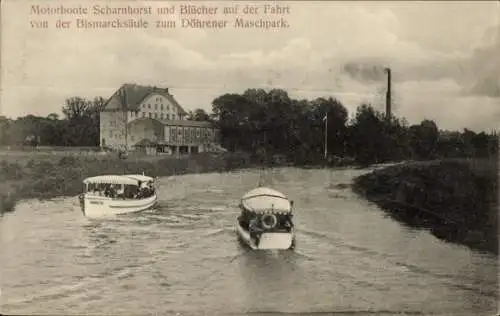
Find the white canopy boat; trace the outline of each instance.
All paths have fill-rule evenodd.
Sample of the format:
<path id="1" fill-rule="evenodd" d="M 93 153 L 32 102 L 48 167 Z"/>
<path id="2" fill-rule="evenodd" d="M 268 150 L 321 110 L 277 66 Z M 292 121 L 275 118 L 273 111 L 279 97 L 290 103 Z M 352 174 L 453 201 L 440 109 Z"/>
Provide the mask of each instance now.
<path id="1" fill-rule="evenodd" d="M 253 249 L 264 250 L 283 250 L 295 248 L 295 236 L 292 211 L 293 201 L 288 200 L 286 196 L 280 192 L 266 187 L 260 187 L 250 191 L 243 196 L 240 204 L 241 214 L 238 218 L 237 225 L 237 233 L 241 241 Z"/>
<path id="2" fill-rule="evenodd" d="M 157 201 L 157 191 L 155 185 L 155 178 L 150 177 L 143 175 L 131 174 L 129 175 L 105 175 L 86 178 L 83 182 L 84 188 L 84 192 L 79 196 L 80 204 L 84 216 L 91 218 L 105 217 L 145 210 L 155 205 Z"/>

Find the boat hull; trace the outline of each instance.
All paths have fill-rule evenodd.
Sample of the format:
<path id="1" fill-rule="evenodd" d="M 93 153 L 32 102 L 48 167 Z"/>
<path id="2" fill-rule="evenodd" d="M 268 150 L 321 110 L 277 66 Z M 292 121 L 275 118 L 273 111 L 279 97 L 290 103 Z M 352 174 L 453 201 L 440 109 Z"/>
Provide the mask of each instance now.
<path id="1" fill-rule="evenodd" d="M 113 199 L 106 197 L 89 195 L 85 194 L 85 195 L 80 196 L 80 203 L 84 216 L 88 218 L 97 218 L 110 217 L 118 215 L 142 211 L 153 207 L 157 202 L 157 194 L 147 198 L 135 200 L 127 199 Z"/>
<path id="2" fill-rule="evenodd" d="M 295 234 L 293 229 L 289 232 L 263 232 L 260 237 L 260 242 L 259 240 L 258 245 L 255 240 L 250 235 L 250 233 L 240 226 L 237 221 L 236 228 L 237 234 L 240 240 L 245 244 L 251 248 L 255 250 L 284 250 L 293 249 L 295 244 Z"/>

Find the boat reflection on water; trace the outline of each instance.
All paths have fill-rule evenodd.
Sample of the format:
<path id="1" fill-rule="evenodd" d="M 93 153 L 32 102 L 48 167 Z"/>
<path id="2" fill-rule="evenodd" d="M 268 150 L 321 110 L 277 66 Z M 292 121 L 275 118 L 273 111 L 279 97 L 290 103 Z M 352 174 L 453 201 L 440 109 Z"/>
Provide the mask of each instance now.
<path id="1" fill-rule="evenodd" d="M 247 251 L 241 255 L 238 261 L 239 271 L 242 281 L 245 300 L 244 304 L 247 308 L 247 312 L 282 312 L 286 310 L 292 311 L 300 308 L 300 306 L 294 306 L 294 302 L 298 293 L 295 291 L 290 293 L 289 288 L 296 288 L 297 284 L 307 279 L 297 263 L 302 260 L 301 256 L 292 251 L 261 250 L 263 251 Z M 307 286 L 303 286 L 304 291 L 307 291 Z"/>

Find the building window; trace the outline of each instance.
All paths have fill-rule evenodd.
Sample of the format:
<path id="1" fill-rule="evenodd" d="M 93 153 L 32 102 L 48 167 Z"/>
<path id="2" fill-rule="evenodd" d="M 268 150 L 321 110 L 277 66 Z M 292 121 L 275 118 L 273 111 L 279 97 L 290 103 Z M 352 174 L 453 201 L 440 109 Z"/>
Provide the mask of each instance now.
<path id="1" fill-rule="evenodd" d="M 151 104 L 148 104 L 148 108 L 151 109 Z"/>
<path id="2" fill-rule="evenodd" d="M 157 119 L 158 119 L 158 114 L 156 113 L 154 113 L 154 118 Z"/>
<path id="3" fill-rule="evenodd" d="M 146 113 L 144 112 L 142 112 L 142 117 L 145 117 L 146 115 Z"/>
<path id="4" fill-rule="evenodd" d="M 162 112 L 160 116 L 161 120 L 165 119 L 164 118 L 164 114 Z"/>
<path id="5" fill-rule="evenodd" d="M 159 109 L 158 108 L 158 104 L 155 104 L 155 110 Z"/>
<path id="6" fill-rule="evenodd" d="M 175 115 L 172 115 L 172 120 L 175 120 Z"/>
<path id="7" fill-rule="evenodd" d="M 163 104 L 159 105 L 161 106 L 161 110 L 165 109 L 164 108 Z"/>
<path id="8" fill-rule="evenodd" d="M 152 118 L 152 113 L 150 111 L 148 114 L 149 118 Z"/>
<path id="9" fill-rule="evenodd" d="M 167 121 L 168 120 L 170 119 L 170 115 L 168 114 L 166 114 Z"/>
<path id="10" fill-rule="evenodd" d="M 168 104 L 167 106 L 167 111 L 171 110 L 170 109 L 170 106 Z"/>
<path id="11" fill-rule="evenodd" d="M 145 108 L 147 106 L 144 104 L 142 104 L 142 107 Z"/>
<path id="12" fill-rule="evenodd" d="M 196 130 L 196 137 L 199 138 L 200 136 L 200 130 L 198 127 Z"/>
<path id="13" fill-rule="evenodd" d="M 113 136 L 113 135 L 112 131 L 109 131 L 109 137 L 112 138 Z"/>

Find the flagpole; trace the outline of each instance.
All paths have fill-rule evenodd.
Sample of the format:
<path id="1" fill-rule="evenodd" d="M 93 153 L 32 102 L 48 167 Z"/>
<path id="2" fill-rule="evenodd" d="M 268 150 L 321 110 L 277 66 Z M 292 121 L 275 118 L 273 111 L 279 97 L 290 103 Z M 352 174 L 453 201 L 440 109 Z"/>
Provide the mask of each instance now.
<path id="1" fill-rule="evenodd" d="M 327 154 L 328 150 L 327 143 L 328 137 L 327 139 L 328 130 L 327 132 L 328 124 L 328 112 L 327 112 L 324 119 L 325 119 L 325 138 L 324 153 L 324 157 L 326 161 L 327 159 Z"/>

